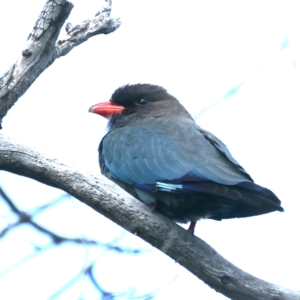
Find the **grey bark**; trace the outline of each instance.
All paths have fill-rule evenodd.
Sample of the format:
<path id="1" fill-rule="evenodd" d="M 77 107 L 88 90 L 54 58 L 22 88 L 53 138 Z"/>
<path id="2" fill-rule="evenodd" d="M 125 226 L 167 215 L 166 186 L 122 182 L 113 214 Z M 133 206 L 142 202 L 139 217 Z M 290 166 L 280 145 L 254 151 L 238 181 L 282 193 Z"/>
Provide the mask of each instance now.
<path id="1" fill-rule="evenodd" d="M 85 173 L 64 164 L 27 146 L 21 145 L 0 134 L 0 169 L 31 178 L 43 183 L 63 190 L 129 231 L 138 236 L 171 257 L 214 289 L 232 299 L 253 299 L 260 300 L 289 299 L 293 300 L 300 299 L 300 293 L 277 286 L 259 279 L 239 269 L 220 255 L 211 247 L 200 239 L 192 235 L 165 217 L 156 213 L 151 212 L 150 208 L 135 199 L 104 177 Z"/>
<path id="2" fill-rule="evenodd" d="M 48 0 L 27 40 L 26 45 L 16 62 L 0 79 L 0 130 L 3 117 L 15 103 L 26 91 L 44 70 L 48 67 L 58 58 L 70 52 L 73 48 L 86 41 L 91 37 L 100 34 L 108 34 L 120 27 L 120 20 L 110 18 L 111 6 L 111 0 L 106 0 L 106 4 L 102 8 L 94 17 L 78 25 L 72 26 L 69 22 L 66 26 L 66 30 L 67 34 L 58 41 L 58 37 L 61 29 L 73 8 L 73 4 L 65 0 Z"/>
<path id="3" fill-rule="evenodd" d="M 232 299 L 279 300 L 285 299 L 300 300 L 300 292 L 293 291 L 261 280 L 243 271 L 236 267 L 216 252 L 213 248 L 197 237 L 192 235 L 167 218 L 155 212 L 128 194 L 104 177 L 82 172 L 78 169 L 70 167 L 27 146 L 18 143 L 0 134 L 0 169 L 31 178 L 43 183 L 63 190 L 132 233 L 143 239 L 169 256 L 217 291 Z"/>
<path id="4" fill-rule="evenodd" d="M 156 213 L 152 213 L 149 208 L 123 191 L 117 186 L 102 176 L 84 173 L 77 169 L 68 166 L 29 147 L 20 144 L 0 134 L 0 169 L 33 179 L 43 183 L 63 190 L 86 204 L 132 233 L 137 235 L 175 260 L 217 291 L 232 299 L 254 299 L 259 300 L 278 299 L 300 299 L 300 293 L 271 284 L 252 276 L 237 268 L 221 256 L 205 242 L 187 232 L 167 218 Z M 40 74 L 59 57 L 67 54 L 76 46 L 86 41 L 94 35 L 111 33 L 121 25 L 119 19 L 110 19 L 111 0 L 106 0 L 106 4 L 95 17 L 75 26 L 68 23 L 66 27 L 67 35 L 58 41 L 59 32 L 74 6 L 66 0 L 48 0 L 29 37 L 26 46 L 13 66 L 0 79 L 0 122 L 14 104 L 26 91 Z"/>

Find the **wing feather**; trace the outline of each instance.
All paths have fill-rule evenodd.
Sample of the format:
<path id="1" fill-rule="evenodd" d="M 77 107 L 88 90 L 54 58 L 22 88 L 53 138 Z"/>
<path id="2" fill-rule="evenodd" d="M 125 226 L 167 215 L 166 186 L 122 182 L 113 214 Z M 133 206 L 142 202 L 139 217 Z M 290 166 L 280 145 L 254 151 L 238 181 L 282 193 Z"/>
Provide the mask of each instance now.
<path id="1" fill-rule="evenodd" d="M 250 176 L 246 172 L 232 157 L 226 146 L 219 140 L 214 138 L 205 131 L 199 128 L 196 124 L 179 122 L 176 120 L 169 120 L 165 121 L 161 118 L 156 120 L 156 122 L 141 122 L 140 126 L 128 126 L 114 129 L 107 134 L 103 139 L 101 147 L 101 154 L 104 158 L 104 162 L 108 168 L 116 178 L 130 184 L 154 184 L 158 181 L 166 180 L 167 181 L 180 179 L 189 174 L 191 179 L 196 180 L 210 180 L 220 184 L 233 185 L 246 181 L 251 181 Z"/>

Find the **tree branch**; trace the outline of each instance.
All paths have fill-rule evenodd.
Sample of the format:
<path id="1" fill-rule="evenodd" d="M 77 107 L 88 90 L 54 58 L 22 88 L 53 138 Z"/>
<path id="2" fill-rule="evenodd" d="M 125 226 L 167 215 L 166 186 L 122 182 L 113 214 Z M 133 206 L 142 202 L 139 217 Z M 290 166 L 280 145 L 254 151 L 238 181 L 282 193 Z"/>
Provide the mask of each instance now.
<path id="1" fill-rule="evenodd" d="M 73 27 L 69 22 L 66 27 L 67 35 L 57 42 L 61 28 L 68 17 L 74 5 L 65 0 L 48 0 L 27 40 L 26 46 L 22 53 L 15 63 L 0 79 L 0 130 L 3 117 L 7 114 L 8 111 L 26 91 L 43 71 L 47 68 L 58 58 L 70 52 L 73 48 L 89 39 L 91 37 L 98 34 L 107 34 L 116 30 L 121 24 L 119 20 L 110 18 L 111 6 L 111 0 L 105 0 L 106 3 L 93 19 L 85 21 L 81 24 Z"/>
<path id="2" fill-rule="evenodd" d="M 102 176 L 98 176 L 81 172 L 56 160 L 16 142 L 0 134 L 0 169 L 31 178 L 43 183 L 63 190 L 102 214 L 132 233 L 137 235 L 175 260 L 214 289 L 232 299 L 254 299 L 259 300 L 278 299 L 300 299 L 300 293 L 271 284 L 257 278 L 239 269 L 221 256 L 211 247 L 200 239 L 190 234 L 167 218 L 157 213 L 152 213 L 149 208 L 129 195 L 120 188 Z"/>
<path id="3" fill-rule="evenodd" d="M 149 208 L 123 191 L 117 186 L 105 178 L 82 172 L 23 145 L 19 144 L 0 134 L 0 169 L 30 178 L 65 191 L 107 217 L 132 233 L 137 235 L 175 260 L 210 286 L 217 291 L 233 299 L 254 299 L 259 300 L 278 299 L 300 299 L 300 293 L 271 284 L 254 277 L 237 268 L 221 256 L 212 248 L 202 240 L 190 234 L 167 218 L 156 213 L 152 213 Z M 0 129 L 2 119 L 13 105 L 26 91 L 40 74 L 59 57 L 67 54 L 75 47 L 97 34 L 107 34 L 117 29 L 120 25 L 120 20 L 110 19 L 111 0 L 106 0 L 106 4 L 95 17 L 73 27 L 69 22 L 66 27 L 67 35 L 58 41 L 59 32 L 74 6 L 66 0 L 48 0 L 28 38 L 26 46 L 14 65 L 0 79 Z"/>

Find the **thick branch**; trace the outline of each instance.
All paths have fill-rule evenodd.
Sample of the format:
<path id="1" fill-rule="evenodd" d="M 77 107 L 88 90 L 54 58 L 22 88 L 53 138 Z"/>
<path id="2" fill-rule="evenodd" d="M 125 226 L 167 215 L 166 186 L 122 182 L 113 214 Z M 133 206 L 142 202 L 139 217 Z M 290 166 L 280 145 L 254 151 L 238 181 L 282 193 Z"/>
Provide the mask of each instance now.
<path id="1" fill-rule="evenodd" d="M 70 52 L 73 48 L 82 43 L 91 37 L 98 34 L 107 34 L 112 32 L 120 26 L 120 20 L 110 19 L 111 5 L 111 0 L 106 0 L 106 4 L 94 18 L 86 21 L 79 25 L 73 27 L 69 24 L 66 25 L 67 36 L 57 41 L 61 28 L 68 17 L 73 7 L 71 3 L 65 0 L 48 0 L 27 40 L 26 46 L 14 65 L 0 78 L 0 130 L 2 120 L 9 110 L 15 103 L 26 91 L 43 71 L 53 63 L 58 58 Z"/>
<path id="2" fill-rule="evenodd" d="M 300 299 L 300 293 L 268 283 L 242 271 L 221 256 L 212 248 L 202 240 L 190 234 L 167 218 L 156 213 L 152 213 L 149 208 L 123 191 L 117 186 L 102 176 L 97 176 L 81 172 L 58 161 L 25 146 L 19 144 L 0 134 L 0 169 L 31 178 L 48 185 L 64 190 L 129 231 L 137 235 L 175 260 L 214 289 L 232 299 L 254 299 L 259 300 L 278 299 Z"/>

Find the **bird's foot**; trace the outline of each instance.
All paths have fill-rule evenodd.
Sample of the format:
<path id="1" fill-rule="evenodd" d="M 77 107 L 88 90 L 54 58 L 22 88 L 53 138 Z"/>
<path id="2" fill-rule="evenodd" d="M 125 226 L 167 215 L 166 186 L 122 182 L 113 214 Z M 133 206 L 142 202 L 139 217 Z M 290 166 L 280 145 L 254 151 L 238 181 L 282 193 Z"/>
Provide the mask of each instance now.
<path id="1" fill-rule="evenodd" d="M 191 221 L 190 225 L 187 231 L 191 233 L 193 236 L 194 234 L 194 232 L 197 221 Z"/>
<path id="2" fill-rule="evenodd" d="M 151 208 L 151 212 L 154 212 L 156 208 L 156 204 L 147 204 L 147 206 Z"/>

